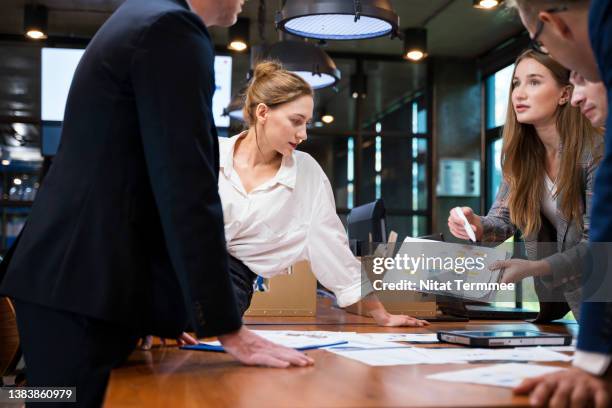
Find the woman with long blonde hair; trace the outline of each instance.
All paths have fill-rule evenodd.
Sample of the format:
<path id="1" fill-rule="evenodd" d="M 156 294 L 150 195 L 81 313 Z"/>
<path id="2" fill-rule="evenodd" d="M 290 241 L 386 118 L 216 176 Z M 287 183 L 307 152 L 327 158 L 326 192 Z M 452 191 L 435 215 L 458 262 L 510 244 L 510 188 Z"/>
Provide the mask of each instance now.
<path id="1" fill-rule="evenodd" d="M 503 131 L 502 166 L 503 180 L 494 204 L 486 216 L 478 216 L 468 207 L 462 208 L 479 242 L 503 242 L 520 230 L 525 244 L 527 259 L 513 259 L 494 264 L 494 268 L 503 270 L 503 282 L 517 282 L 532 276 L 541 304 L 540 320 L 562 317 L 570 308 L 578 318 L 581 295 L 581 281 L 583 257 L 588 239 L 590 205 L 595 171 L 601 157 L 602 134 L 571 104 L 572 86 L 569 81 L 570 72 L 549 56 L 528 49 L 517 58 L 513 75 L 506 122 Z M 451 233 L 460 239 L 469 239 L 460 218 L 452 211 L 448 223 Z"/>

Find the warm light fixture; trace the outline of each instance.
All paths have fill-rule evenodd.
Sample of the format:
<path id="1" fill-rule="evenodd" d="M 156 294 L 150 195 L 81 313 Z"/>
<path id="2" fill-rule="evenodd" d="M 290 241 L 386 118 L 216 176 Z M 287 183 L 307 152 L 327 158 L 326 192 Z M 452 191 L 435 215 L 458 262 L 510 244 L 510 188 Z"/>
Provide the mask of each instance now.
<path id="1" fill-rule="evenodd" d="M 403 58 L 415 62 L 421 61 L 423 59 L 427 56 L 427 33 L 426 29 L 418 28 L 410 28 L 405 30 L 404 31 L 404 45 Z"/>
<path id="2" fill-rule="evenodd" d="M 281 11 L 277 12 L 276 19 L 276 27 L 290 34 L 302 37 L 326 40 L 354 40 L 374 38 L 387 35 L 396 36 L 399 25 L 399 16 L 394 12 L 390 0 L 285 0 Z"/>
<path id="3" fill-rule="evenodd" d="M 475 8 L 484 9 L 492 9 L 498 6 L 501 2 L 500 0 L 473 0 L 473 5 Z"/>
<path id="4" fill-rule="evenodd" d="M 1 164 L 4 166 L 9 166 L 11 162 L 9 161 L 11 160 L 5 159 L 1 161 Z"/>
<path id="5" fill-rule="evenodd" d="M 339 82 L 341 75 L 334 62 L 325 51 L 313 44 L 303 41 L 282 41 L 274 44 L 268 49 L 265 56 L 266 58 L 280 61 L 284 68 L 300 76 L 316 90 L 335 85 Z"/>
<path id="6" fill-rule="evenodd" d="M 24 31 L 26 36 L 31 39 L 37 40 L 46 39 L 47 37 L 47 32 L 48 12 L 46 7 L 42 5 L 31 4 L 27 4 L 24 9 Z"/>
<path id="7" fill-rule="evenodd" d="M 325 124 L 329 124 L 333 123 L 335 119 L 333 115 L 325 108 L 327 107 L 320 107 L 316 110 L 314 120 L 315 118 L 315 127 L 321 127 Z"/>
<path id="8" fill-rule="evenodd" d="M 235 51 L 241 52 L 247 50 L 249 43 L 249 20 L 245 18 L 239 18 L 235 24 L 229 28 L 228 49 Z"/>
<path id="9" fill-rule="evenodd" d="M 358 72 L 352 75 L 350 79 L 350 93 L 353 99 L 356 99 L 360 98 L 365 99 L 367 96 L 367 76 L 362 72 Z"/>
<path id="10" fill-rule="evenodd" d="M 334 122 L 335 119 L 333 115 L 329 114 L 324 114 L 321 118 L 322 122 L 326 124 L 330 124 Z"/>

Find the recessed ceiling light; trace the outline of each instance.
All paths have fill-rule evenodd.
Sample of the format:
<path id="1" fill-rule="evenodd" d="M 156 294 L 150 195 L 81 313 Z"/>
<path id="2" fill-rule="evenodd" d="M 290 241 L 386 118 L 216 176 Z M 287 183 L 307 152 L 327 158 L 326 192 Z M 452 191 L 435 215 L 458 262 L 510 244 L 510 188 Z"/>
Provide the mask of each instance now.
<path id="1" fill-rule="evenodd" d="M 24 9 L 24 29 L 25 35 L 29 38 L 36 40 L 47 39 L 47 33 L 48 12 L 46 7 L 42 5 L 31 4 L 27 4 Z"/>
<path id="2" fill-rule="evenodd" d="M 322 122 L 326 123 L 324 124 L 329 124 L 333 123 L 335 119 L 333 115 L 329 114 L 326 114 L 321 117 Z"/>
<path id="3" fill-rule="evenodd" d="M 472 5 L 476 8 L 485 9 L 492 9 L 496 7 L 500 4 L 501 1 L 497 0 L 474 0 Z"/>
<path id="4" fill-rule="evenodd" d="M 229 28 L 228 33 L 229 34 L 228 49 L 235 51 L 242 52 L 248 48 L 249 40 L 249 28 L 249 20 L 244 18 L 239 18 L 235 24 Z"/>
<path id="5" fill-rule="evenodd" d="M 404 51 L 403 58 L 416 62 L 421 60 L 427 56 L 427 33 L 426 29 L 418 28 L 411 28 L 404 30 Z"/>

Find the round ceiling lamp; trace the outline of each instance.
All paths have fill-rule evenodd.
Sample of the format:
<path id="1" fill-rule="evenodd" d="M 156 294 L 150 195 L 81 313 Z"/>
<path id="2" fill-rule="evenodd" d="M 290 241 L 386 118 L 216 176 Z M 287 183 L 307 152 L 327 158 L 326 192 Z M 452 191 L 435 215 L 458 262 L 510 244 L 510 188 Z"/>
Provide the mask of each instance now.
<path id="1" fill-rule="evenodd" d="M 300 76 L 316 90 L 335 85 L 340 81 L 341 75 L 334 62 L 325 51 L 313 44 L 302 41 L 282 41 L 274 44 L 267 50 L 266 57 L 272 59 L 280 61 L 284 68 Z"/>
<path id="2" fill-rule="evenodd" d="M 374 38 L 389 35 L 393 37 L 397 36 L 399 24 L 399 17 L 393 10 L 390 0 L 286 0 L 281 10 L 276 14 L 276 27 L 290 34 L 302 37 L 323 40 L 356 40 Z"/>

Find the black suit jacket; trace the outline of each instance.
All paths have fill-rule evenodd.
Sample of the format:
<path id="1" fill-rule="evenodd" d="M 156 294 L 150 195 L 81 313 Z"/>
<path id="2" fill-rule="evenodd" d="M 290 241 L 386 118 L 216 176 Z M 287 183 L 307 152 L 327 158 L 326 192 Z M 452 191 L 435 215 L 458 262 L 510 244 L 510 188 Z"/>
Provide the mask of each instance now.
<path id="1" fill-rule="evenodd" d="M 222 210 L 217 187 L 218 167 L 218 143 L 211 110 L 214 90 L 214 49 L 204 22 L 181 0 L 126 0 L 98 31 L 85 52 L 74 76 L 67 103 L 60 148 L 35 202 L 24 230 L 0 270 L 0 293 L 25 301 L 119 323 L 140 331 L 163 335 L 175 335 L 186 328 L 189 318 L 199 336 L 221 334 L 238 329 L 241 323 L 228 273 Z"/>

